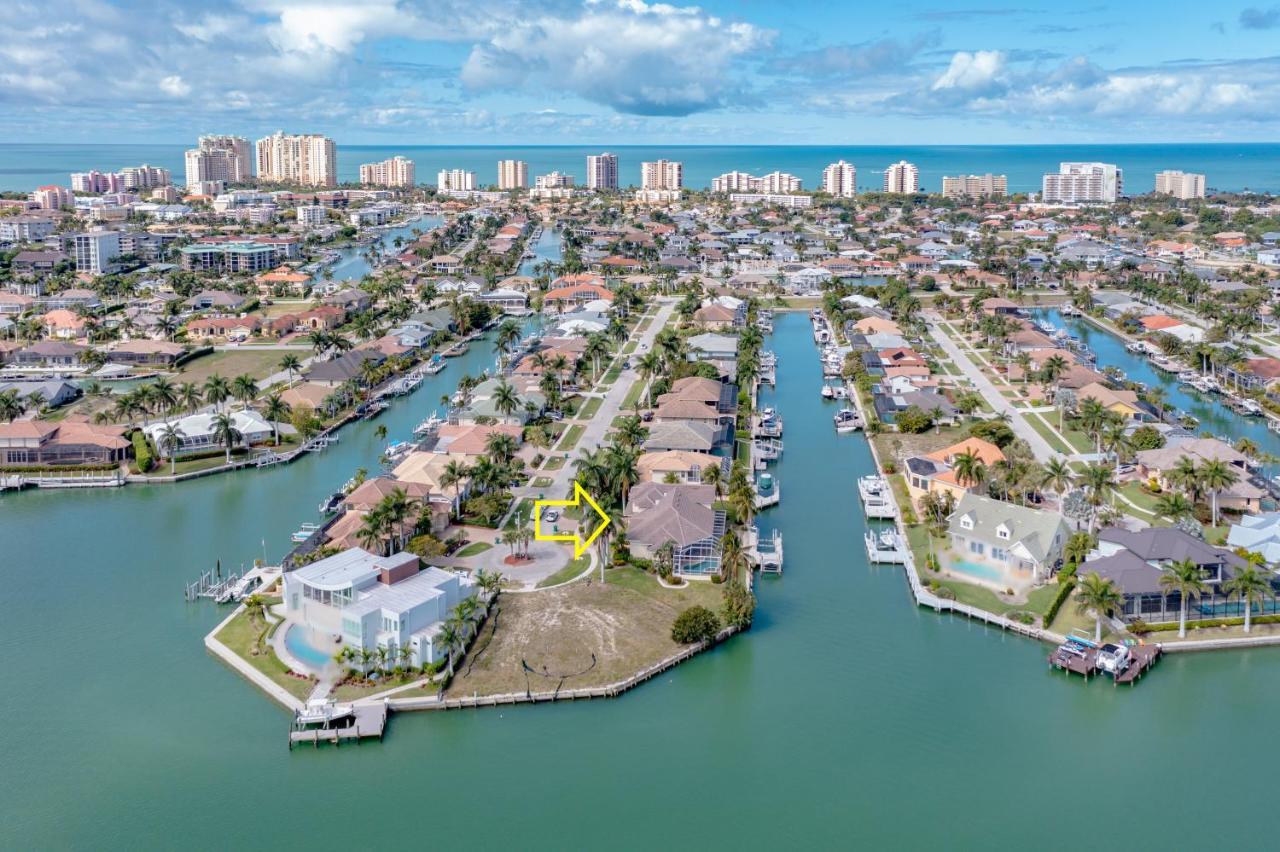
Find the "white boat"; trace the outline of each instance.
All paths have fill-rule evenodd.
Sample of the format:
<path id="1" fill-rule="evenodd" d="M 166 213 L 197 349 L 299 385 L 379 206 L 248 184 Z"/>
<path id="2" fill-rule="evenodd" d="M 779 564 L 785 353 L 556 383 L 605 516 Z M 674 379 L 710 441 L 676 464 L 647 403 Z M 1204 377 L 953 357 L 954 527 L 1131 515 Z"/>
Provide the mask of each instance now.
<path id="1" fill-rule="evenodd" d="M 825 399 L 835 399 L 835 392 L 833 387 L 829 384 L 824 384 L 821 389 L 821 396 Z"/>
<path id="2" fill-rule="evenodd" d="M 312 523 L 303 523 L 291 536 L 291 540 L 297 543 L 301 543 L 307 541 L 314 533 L 320 529 L 320 525 Z"/>
<path id="3" fill-rule="evenodd" d="M 404 441 L 397 441 L 388 444 L 384 451 L 384 456 L 390 459 L 396 459 L 409 453 L 415 447 L 412 443 Z"/>
<path id="4" fill-rule="evenodd" d="M 859 413 L 853 409 L 845 408 L 835 414 L 833 418 L 835 428 L 837 433 L 844 434 L 856 431 L 862 429 L 864 424 Z"/>
<path id="5" fill-rule="evenodd" d="M 261 578 L 257 576 L 243 577 L 225 589 L 214 601 L 218 603 L 239 602 L 249 595 L 261 583 Z"/>
<path id="6" fill-rule="evenodd" d="M 862 476 L 858 481 L 858 488 L 865 515 L 872 518 L 896 518 L 896 508 L 891 496 L 887 482 L 881 477 L 877 475 Z"/>
<path id="7" fill-rule="evenodd" d="M 1264 412 L 1261 406 L 1255 400 L 1249 399 L 1244 399 L 1240 401 L 1239 407 L 1242 414 L 1249 416 L 1262 416 Z"/>
<path id="8" fill-rule="evenodd" d="M 430 417 L 418 424 L 413 431 L 415 435 L 423 435 L 432 433 L 436 431 L 444 421 L 437 415 L 434 412 Z"/>
<path id="9" fill-rule="evenodd" d="M 907 550 L 900 535 L 892 529 L 885 529 L 877 533 L 870 531 L 866 532 L 864 538 L 866 545 L 869 561 L 876 563 L 889 563 L 900 564 L 905 563 Z"/>

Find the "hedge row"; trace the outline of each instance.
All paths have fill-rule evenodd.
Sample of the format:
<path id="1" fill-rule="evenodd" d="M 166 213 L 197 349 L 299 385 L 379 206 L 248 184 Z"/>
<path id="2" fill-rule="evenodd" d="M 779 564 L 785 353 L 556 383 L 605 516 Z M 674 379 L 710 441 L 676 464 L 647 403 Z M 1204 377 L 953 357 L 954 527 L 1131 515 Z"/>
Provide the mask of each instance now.
<path id="1" fill-rule="evenodd" d="M 55 475 L 64 474 L 99 472 L 113 472 L 118 469 L 118 465 L 114 463 L 84 463 L 86 464 L 63 465 L 14 465 L 0 466 L 0 473 L 25 474 L 51 474 Z"/>
<path id="2" fill-rule="evenodd" d="M 154 464 L 154 456 L 149 442 L 143 430 L 136 430 L 132 436 L 132 442 L 136 465 L 139 472 L 144 473 L 150 471 Z"/>
<path id="3" fill-rule="evenodd" d="M 1075 581 L 1073 577 L 1068 577 L 1065 582 L 1060 582 L 1058 590 L 1045 613 L 1044 620 L 1044 627 L 1048 629 L 1056 617 L 1059 611 L 1070 595 L 1075 586 Z"/>
<path id="4" fill-rule="evenodd" d="M 1236 617 L 1195 620 L 1188 620 L 1186 624 L 1188 629 L 1197 628 L 1206 628 L 1230 626 L 1239 626 L 1244 624 L 1243 616 Z M 1177 621 L 1150 624 L 1140 621 L 1135 621 L 1130 626 L 1131 631 L 1138 634 L 1143 634 L 1154 632 L 1175 631 L 1180 627 Z M 1280 614 L 1254 616 L 1251 620 L 1251 624 L 1263 624 L 1280 623 Z"/>

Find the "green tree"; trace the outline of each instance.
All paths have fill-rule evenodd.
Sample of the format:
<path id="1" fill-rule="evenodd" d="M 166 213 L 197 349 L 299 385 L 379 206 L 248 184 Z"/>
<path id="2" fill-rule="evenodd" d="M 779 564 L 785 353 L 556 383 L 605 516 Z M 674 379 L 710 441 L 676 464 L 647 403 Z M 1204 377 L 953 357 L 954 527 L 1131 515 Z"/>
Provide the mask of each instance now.
<path id="1" fill-rule="evenodd" d="M 1119 612 L 1123 605 L 1123 595 L 1117 586 L 1110 579 L 1104 579 L 1095 572 L 1091 572 L 1080 581 L 1076 591 L 1076 609 L 1080 614 L 1093 613 L 1096 620 L 1095 627 L 1095 643 L 1102 643 L 1102 624 L 1104 620 Z"/>
<path id="2" fill-rule="evenodd" d="M 1188 605 L 1190 599 L 1200 597 L 1207 590 L 1202 569 L 1191 559 L 1173 562 L 1159 580 L 1160 585 L 1167 595 L 1176 592 L 1180 595 L 1179 638 L 1185 637 Z"/>
<path id="3" fill-rule="evenodd" d="M 682 645 L 709 642 L 714 640 L 721 627 L 719 619 L 715 613 L 703 606 L 697 605 L 688 608 L 679 614 L 673 623 L 671 636 L 673 641 Z"/>
<path id="4" fill-rule="evenodd" d="M 1274 595 L 1268 574 L 1261 571 L 1253 564 L 1248 564 L 1236 571 L 1235 575 L 1224 583 L 1222 587 L 1227 596 L 1237 597 L 1242 601 L 1244 609 L 1244 632 L 1248 633 L 1251 629 L 1252 608 L 1255 603 L 1260 604 Z"/>
<path id="5" fill-rule="evenodd" d="M 237 429 L 231 416 L 225 413 L 218 413 L 212 420 L 213 433 L 216 443 L 224 445 L 226 454 L 225 459 L 228 465 L 231 461 L 231 451 L 234 445 L 243 437 L 241 432 Z"/>

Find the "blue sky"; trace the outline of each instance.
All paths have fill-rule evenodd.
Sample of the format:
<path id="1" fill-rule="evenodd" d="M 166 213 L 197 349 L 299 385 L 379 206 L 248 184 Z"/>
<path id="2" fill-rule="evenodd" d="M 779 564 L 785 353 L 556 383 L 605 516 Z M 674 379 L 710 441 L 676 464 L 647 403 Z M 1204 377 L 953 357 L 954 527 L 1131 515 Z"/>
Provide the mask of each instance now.
<path id="1" fill-rule="evenodd" d="M 7 0 L 0 4 L 0 138 L 8 141 L 185 142 L 202 132 L 262 133 L 277 129 L 324 132 L 347 144 L 773 143 L 904 144 L 1207 141 L 1275 141 L 1280 124 L 1280 0 L 1257 3 L 1126 2 L 1121 4 L 962 1 L 873 3 L 724 0 L 688 5 L 629 0 L 215 0 L 195 4 L 158 0 Z"/>

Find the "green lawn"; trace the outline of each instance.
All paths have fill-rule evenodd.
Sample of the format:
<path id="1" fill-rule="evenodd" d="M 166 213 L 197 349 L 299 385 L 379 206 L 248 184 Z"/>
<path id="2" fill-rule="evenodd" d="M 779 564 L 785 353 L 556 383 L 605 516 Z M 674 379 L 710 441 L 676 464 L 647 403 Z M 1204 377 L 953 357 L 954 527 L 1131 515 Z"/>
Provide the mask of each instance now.
<path id="1" fill-rule="evenodd" d="M 669 602 L 681 609 L 696 605 L 701 605 L 718 612 L 722 602 L 721 586 L 705 581 L 688 581 L 684 587 L 677 589 L 662 588 L 655 576 L 632 566 L 605 569 L 606 585 L 622 587 L 655 598 Z"/>
<path id="2" fill-rule="evenodd" d="M 215 373 L 229 379 L 246 373 L 259 380 L 278 372 L 281 358 L 287 353 L 280 351 L 267 351 L 235 350 L 233 351 L 216 351 L 187 362 L 178 369 L 178 381 L 201 384 Z M 295 354 L 305 358 L 306 352 L 295 352 Z"/>
<path id="3" fill-rule="evenodd" d="M 1156 506 L 1160 498 L 1145 491 L 1138 482 L 1131 481 L 1124 483 L 1119 490 L 1126 498 L 1153 516 L 1157 513 Z M 1124 506 L 1123 501 L 1120 506 Z"/>
<path id="4" fill-rule="evenodd" d="M 585 426 L 580 424 L 576 424 L 569 427 L 566 431 L 564 437 L 556 447 L 557 451 L 564 452 L 571 451 L 575 446 L 577 442 L 585 431 Z"/>
<path id="5" fill-rule="evenodd" d="M 469 544 L 453 555 L 463 558 L 477 555 L 491 549 L 494 545 L 489 542 L 480 541 Z"/>
<path id="6" fill-rule="evenodd" d="M 599 397 L 591 397 L 576 414 L 579 419 L 589 420 L 598 412 L 603 403 L 603 398 Z"/>
<path id="7" fill-rule="evenodd" d="M 275 683 L 297 698 L 305 700 L 314 687 L 314 680 L 293 676 L 288 668 L 274 653 L 264 639 L 263 653 L 253 654 L 258 638 L 263 628 L 250 622 L 247 611 L 241 611 L 216 634 L 215 638 Z M 271 599 L 270 604 L 278 603 L 280 599 Z"/>
<path id="8" fill-rule="evenodd" d="M 544 464 L 543 469 L 549 471 L 556 471 L 563 467 L 566 461 L 563 455 L 554 455 L 549 457 Z"/>
<path id="9" fill-rule="evenodd" d="M 611 385 L 618 380 L 622 371 L 621 365 L 620 364 L 610 369 L 603 378 L 603 383 L 607 385 Z"/>
<path id="10" fill-rule="evenodd" d="M 629 411 L 633 409 L 643 394 L 645 389 L 645 383 L 642 379 L 636 381 L 628 391 L 622 403 L 621 408 L 624 411 Z"/>
<path id="11" fill-rule="evenodd" d="M 503 529 L 506 530 L 511 530 L 527 524 L 531 516 L 533 508 L 533 501 L 527 498 L 523 498 Z M 476 546 L 474 543 L 463 550 Z"/>
<path id="12" fill-rule="evenodd" d="M 584 556 L 571 560 L 561 569 L 543 580 L 537 584 L 537 588 L 544 588 L 561 584 L 575 578 L 584 572 L 590 563 L 590 557 Z"/>
<path id="13" fill-rule="evenodd" d="M 544 488 L 549 486 L 553 483 L 553 479 L 551 477 L 543 476 L 538 476 L 533 479 L 531 485 L 536 488 Z"/>
<path id="14" fill-rule="evenodd" d="M 1049 425 L 1042 415 L 1029 413 L 1023 415 L 1026 420 L 1049 444 L 1054 450 L 1068 455 L 1075 452 Z"/>

